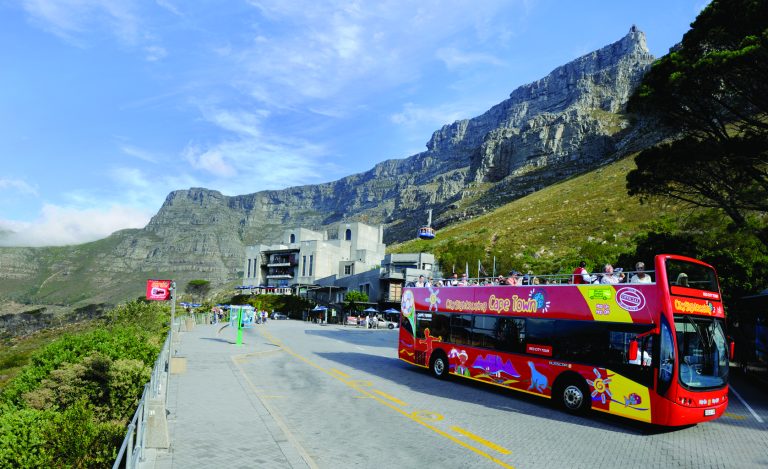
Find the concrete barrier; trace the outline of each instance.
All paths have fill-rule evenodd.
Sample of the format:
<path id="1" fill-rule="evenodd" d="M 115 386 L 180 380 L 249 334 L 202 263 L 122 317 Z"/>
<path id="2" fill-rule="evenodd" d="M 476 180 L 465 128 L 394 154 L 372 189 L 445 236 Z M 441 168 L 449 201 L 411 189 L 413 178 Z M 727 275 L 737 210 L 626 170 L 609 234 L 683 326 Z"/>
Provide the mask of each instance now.
<path id="1" fill-rule="evenodd" d="M 147 418 L 146 439 L 146 447 L 151 448 L 158 448 L 165 449 L 169 448 L 170 444 L 165 406 L 162 399 L 149 399 L 146 405 Z"/>

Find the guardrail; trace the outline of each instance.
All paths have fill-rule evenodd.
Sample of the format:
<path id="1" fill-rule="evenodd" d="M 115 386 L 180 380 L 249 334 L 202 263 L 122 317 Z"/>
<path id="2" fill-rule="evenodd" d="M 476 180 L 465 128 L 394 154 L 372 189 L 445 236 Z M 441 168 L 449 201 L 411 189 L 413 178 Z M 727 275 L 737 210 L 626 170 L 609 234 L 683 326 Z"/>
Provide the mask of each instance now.
<path id="1" fill-rule="evenodd" d="M 166 339 L 152 370 L 150 381 L 146 383 L 142 395 L 132 419 L 127 428 L 127 432 L 112 468 L 117 469 L 121 468 L 132 469 L 137 467 L 138 463 L 144 459 L 144 454 L 147 420 L 147 412 L 146 405 L 148 400 L 161 397 L 165 403 L 166 397 L 163 386 L 167 389 L 169 370 L 170 341 L 171 335 L 169 334 Z"/>

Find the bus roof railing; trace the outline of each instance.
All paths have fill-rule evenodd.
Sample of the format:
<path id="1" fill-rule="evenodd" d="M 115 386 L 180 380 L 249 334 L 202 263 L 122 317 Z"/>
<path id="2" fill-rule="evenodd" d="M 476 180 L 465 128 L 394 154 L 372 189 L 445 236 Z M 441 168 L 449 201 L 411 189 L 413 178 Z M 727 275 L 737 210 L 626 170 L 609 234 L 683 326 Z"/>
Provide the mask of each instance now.
<path id="1" fill-rule="evenodd" d="M 517 276 L 520 283 L 516 286 L 545 285 L 559 285 L 574 284 L 573 280 L 574 274 L 570 273 L 544 274 L 534 274 L 530 273 L 526 274 L 519 273 Z M 509 276 L 498 275 L 495 277 L 491 276 L 479 277 L 468 277 L 466 280 L 469 286 L 513 286 L 505 283 L 499 283 L 502 279 L 506 280 Z M 632 276 L 641 273 L 651 276 L 651 283 L 655 283 L 654 270 L 634 271 L 624 271 L 614 270 L 615 275 L 625 274 L 619 283 L 624 284 L 631 283 Z M 454 286 L 448 283 L 455 281 L 462 283 L 462 277 L 455 278 L 449 277 L 447 278 L 437 278 L 432 280 L 432 286 L 440 286 L 438 282 L 442 282 L 442 286 Z M 589 276 L 594 280 L 590 283 L 600 283 L 604 273 L 593 273 Z M 409 281 L 406 286 L 411 287 L 415 287 L 415 281 Z"/>

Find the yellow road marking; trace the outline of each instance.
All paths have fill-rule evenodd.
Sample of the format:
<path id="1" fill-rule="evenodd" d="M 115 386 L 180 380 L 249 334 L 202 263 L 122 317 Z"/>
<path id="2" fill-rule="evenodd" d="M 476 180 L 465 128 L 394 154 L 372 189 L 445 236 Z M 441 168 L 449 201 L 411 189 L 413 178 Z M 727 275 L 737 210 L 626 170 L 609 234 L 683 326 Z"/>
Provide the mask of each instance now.
<path id="1" fill-rule="evenodd" d="M 454 431 L 463 435 L 469 438 L 474 441 L 492 449 L 506 455 L 511 454 L 511 451 L 492 442 L 470 432 L 466 430 L 456 426 L 449 427 Z"/>
<path id="2" fill-rule="evenodd" d="M 353 389 L 373 399 L 387 407 L 442 436 L 456 444 L 465 448 L 507 469 L 514 469 L 514 467 L 504 462 L 480 449 L 473 446 L 434 426 L 419 418 L 422 414 L 415 412 L 410 414 L 400 408 L 362 388 L 354 381 L 347 381 L 340 378 L 330 371 L 316 364 L 310 360 L 295 352 L 273 336 L 267 331 L 259 330 L 258 333 L 263 335 L 275 344 L 279 346 L 287 353 L 310 366 L 317 369 L 339 381 Z"/>
<path id="3" fill-rule="evenodd" d="M 351 378 L 351 376 L 339 370 L 335 369 L 331 369 L 331 371 L 345 378 Z"/>
<path id="4" fill-rule="evenodd" d="M 743 420 L 747 418 L 747 417 L 742 415 L 730 413 L 727 412 L 722 415 L 725 417 L 727 417 L 738 420 Z"/>
<path id="5" fill-rule="evenodd" d="M 378 390 L 374 390 L 372 391 L 376 393 L 387 399 L 399 405 L 403 406 L 407 406 L 408 404 L 390 395 Z"/>

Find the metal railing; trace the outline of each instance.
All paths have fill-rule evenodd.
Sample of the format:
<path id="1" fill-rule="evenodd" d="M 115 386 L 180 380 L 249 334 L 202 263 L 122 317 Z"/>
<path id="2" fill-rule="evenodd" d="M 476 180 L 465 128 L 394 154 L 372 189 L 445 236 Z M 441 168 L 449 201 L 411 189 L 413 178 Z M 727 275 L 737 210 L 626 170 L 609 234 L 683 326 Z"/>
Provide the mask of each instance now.
<path id="1" fill-rule="evenodd" d="M 169 332 L 152 370 L 150 380 L 145 386 L 135 412 L 127 428 L 127 432 L 112 468 L 117 469 L 123 467 L 127 469 L 133 469 L 137 467 L 138 463 L 144 459 L 144 454 L 147 420 L 147 400 L 161 397 L 165 403 L 166 395 L 163 391 L 163 386 L 167 387 L 168 379 L 170 372 L 169 368 L 170 342 L 171 336 Z"/>

